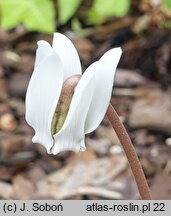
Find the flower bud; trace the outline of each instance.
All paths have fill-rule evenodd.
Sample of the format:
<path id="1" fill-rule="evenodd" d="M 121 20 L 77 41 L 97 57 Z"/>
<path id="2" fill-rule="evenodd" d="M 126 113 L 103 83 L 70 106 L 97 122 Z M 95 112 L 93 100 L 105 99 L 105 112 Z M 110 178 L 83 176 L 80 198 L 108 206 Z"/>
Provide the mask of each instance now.
<path id="1" fill-rule="evenodd" d="M 62 88 L 60 97 L 52 120 L 51 129 L 52 135 L 56 134 L 62 127 L 65 121 L 66 117 L 68 113 L 72 98 L 72 97 L 74 93 L 75 88 L 79 81 L 81 77 L 81 75 L 73 75 L 64 81 L 63 86 Z"/>

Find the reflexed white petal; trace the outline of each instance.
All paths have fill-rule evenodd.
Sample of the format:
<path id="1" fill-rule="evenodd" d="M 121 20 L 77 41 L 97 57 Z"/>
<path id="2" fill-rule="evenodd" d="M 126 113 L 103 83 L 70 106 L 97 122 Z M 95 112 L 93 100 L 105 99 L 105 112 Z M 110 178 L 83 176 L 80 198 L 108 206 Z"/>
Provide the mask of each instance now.
<path id="1" fill-rule="evenodd" d="M 96 76 L 96 80 L 94 84 L 95 86 L 94 94 L 93 95 L 92 102 L 89 108 L 89 111 L 87 115 L 85 126 L 85 133 L 89 133 L 96 129 L 104 117 L 105 114 L 107 110 L 108 106 L 110 102 L 113 84 L 114 77 L 116 68 L 117 66 L 122 52 L 120 48 L 115 48 L 110 50 L 103 55 L 99 61 L 100 62 L 102 63 L 102 68 L 97 72 Z"/>
<path id="2" fill-rule="evenodd" d="M 36 51 L 35 66 L 35 68 L 42 62 L 51 54 L 53 50 L 49 43 L 43 40 L 41 40 L 37 42 L 38 46 L 37 50 Z"/>
<path id="3" fill-rule="evenodd" d="M 56 154 L 61 151 L 66 150 L 81 151 L 85 150 L 84 138 L 84 134 L 85 122 L 89 109 L 92 99 L 97 92 L 94 92 L 94 91 L 96 84 L 96 76 L 100 69 L 101 70 L 102 66 L 101 62 L 95 62 L 89 67 L 83 75 L 78 84 L 76 88 L 73 96 L 68 114 L 63 126 L 60 131 L 56 134 L 54 135 L 55 143 L 54 147 L 53 148 L 51 153 Z"/>
<path id="4" fill-rule="evenodd" d="M 26 119 L 29 125 L 33 127 L 35 131 L 35 135 L 32 141 L 34 142 L 43 144 L 47 149 L 48 152 L 54 143 L 51 133 L 51 125 L 52 119 L 60 94 L 62 86 L 63 80 L 63 71 L 62 64 L 57 54 L 53 51 L 50 55 L 41 62 L 35 69 L 31 78 L 28 88 L 26 96 Z"/>
<path id="5" fill-rule="evenodd" d="M 84 134 L 92 131 L 97 128 L 100 123 L 104 117 L 110 101 L 113 84 L 113 81 L 116 67 L 119 61 L 121 53 L 121 48 L 117 48 L 111 50 L 104 54 L 101 59 L 93 64 L 86 70 L 78 84 L 75 90 L 68 114 L 64 124 L 62 128 L 58 133 L 54 135 L 55 140 L 55 144 L 52 150 L 52 154 L 56 154 L 61 151 L 66 150 L 81 151 L 85 150 L 84 138 Z"/>
<path id="6" fill-rule="evenodd" d="M 79 57 L 77 52 L 74 46 L 70 40 L 65 36 L 62 34 L 58 33 L 54 33 L 53 43 L 52 46 L 55 51 L 61 59 L 62 62 L 64 67 L 64 71 L 65 75 L 64 76 L 64 80 L 71 76 L 75 74 L 81 74 L 81 66 Z"/>

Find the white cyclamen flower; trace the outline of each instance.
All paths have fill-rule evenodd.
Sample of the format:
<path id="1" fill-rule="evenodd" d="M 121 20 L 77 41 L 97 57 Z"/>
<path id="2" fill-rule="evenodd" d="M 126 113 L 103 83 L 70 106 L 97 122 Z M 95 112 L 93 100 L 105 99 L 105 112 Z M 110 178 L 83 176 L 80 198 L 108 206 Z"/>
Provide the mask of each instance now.
<path id="1" fill-rule="evenodd" d="M 49 153 L 56 154 L 64 150 L 83 151 L 85 150 L 85 145 L 84 140 L 85 134 L 89 133 L 96 129 L 104 117 L 110 102 L 111 95 L 115 71 L 121 55 L 121 48 L 116 48 L 112 49 L 107 52 L 97 61 L 88 67 L 82 76 L 75 89 L 66 118 L 61 128 L 56 134 L 52 134 L 51 128 L 52 126 L 52 121 L 61 92 L 64 81 L 71 76 L 78 74 L 82 75 L 81 66 L 78 54 L 72 42 L 65 36 L 59 33 L 55 33 L 54 35 L 52 47 L 47 42 L 42 40 L 38 42 L 38 46 L 36 54 L 35 67 L 27 90 L 26 99 L 26 119 L 29 125 L 35 130 L 35 134 L 32 140 L 35 143 L 39 143 L 44 145 Z"/>

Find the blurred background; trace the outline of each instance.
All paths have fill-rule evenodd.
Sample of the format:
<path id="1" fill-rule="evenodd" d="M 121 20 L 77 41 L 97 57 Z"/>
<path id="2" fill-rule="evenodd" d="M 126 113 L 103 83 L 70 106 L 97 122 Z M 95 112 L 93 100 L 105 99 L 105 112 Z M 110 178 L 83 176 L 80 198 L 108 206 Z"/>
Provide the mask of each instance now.
<path id="1" fill-rule="evenodd" d="M 101 57 L 104 52 L 113 47 L 122 46 L 123 54 L 116 73 L 116 77 L 113 90 L 112 103 L 122 120 L 133 142 L 151 189 L 153 199 L 171 199 L 171 91 L 170 87 L 171 81 L 171 0 L 105 0 L 28 0 L 0 0 L 0 199 L 140 199 L 131 171 L 124 153 L 115 133 L 107 120 L 103 121 L 96 131 L 86 136 L 87 151 L 82 153 L 64 152 L 54 156 L 47 154 L 43 146 L 39 144 L 32 144 L 31 139 L 34 132 L 27 124 L 24 117 L 25 113 L 24 99 L 28 83 L 33 70 L 37 41 L 43 39 L 51 43 L 53 32 L 57 31 L 63 33 L 69 37 L 77 48 L 81 59 L 83 71 L 93 62 Z"/>

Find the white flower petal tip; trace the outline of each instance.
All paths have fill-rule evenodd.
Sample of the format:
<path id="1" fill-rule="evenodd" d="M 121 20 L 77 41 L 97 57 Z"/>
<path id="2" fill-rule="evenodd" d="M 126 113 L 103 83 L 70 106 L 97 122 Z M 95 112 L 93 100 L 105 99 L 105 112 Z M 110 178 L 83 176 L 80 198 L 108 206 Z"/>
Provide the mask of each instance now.
<path id="1" fill-rule="evenodd" d="M 118 48 L 114 48 L 106 52 L 100 59 L 100 61 L 104 62 L 104 64 L 108 65 L 108 68 L 109 66 L 111 70 L 113 68 L 115 70 L 117 66 L 119 61 L 122 54 L 122 50 L 119 46 Z"/>
<path id="2" fill-rule="evenodd" d="M 39 143 L 39 140 L 35 134 L 32 139 L 32 142 L 35 143 Z"/>
<path id="3" fill-rule="evenodd" d="M 102 57 L 101 56 L 100 60 L 105 59 L 106 59 L 110 60 L 111 58 L 110 57 L 114 58 L 112 57 L 115 57 L 117 60 L 119 57 L 119 60 L 122 53 L 122 51 L 121 47 L 115 47 L 117 48 L 113 48 L 104 53 Z"/>
<path id="4" fill-rule="evenodd" d="M 59 55 L 64 67 L 64 80 L 68 78 L 73 75 L 80 74 L 82 73 L 80 60 L 79 57 L 78 53 L 72 42 L 71 42 L 69 38 L 68 38 L 64 35 L 60 33 L 54 33 L 53 42 L 52 46 L 53 48 L 56 52 Z"/>
<path id="5" fill-rule="evenodd" d="M 49 56 L 53 50 L 52 49 L 52 48 L 49 43 L 43 40 L 41 40 L 37 42 L 37 47 L 38 45 L 36 53 L 35 65 L 35 68 Z"/>

